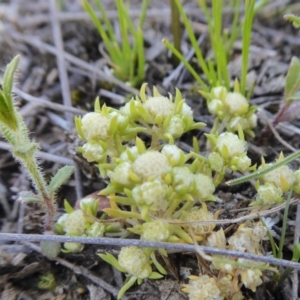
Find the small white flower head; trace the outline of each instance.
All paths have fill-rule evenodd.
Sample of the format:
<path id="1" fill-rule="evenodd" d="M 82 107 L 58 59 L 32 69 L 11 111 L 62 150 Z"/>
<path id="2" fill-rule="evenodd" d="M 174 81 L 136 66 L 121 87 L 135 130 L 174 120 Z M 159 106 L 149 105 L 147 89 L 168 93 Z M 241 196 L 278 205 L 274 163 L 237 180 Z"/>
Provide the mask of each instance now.
<path id="1" fill-rule="evenodd" d="M 118 261 L 120 265 L 128 274 L 136 277 L 142 279 L 149 277 L 152 271 L 149 263 L 149 259 L 146 255 L 143 250 L 137 247 L 133 246 L 128 246 L 130 247 L 122 247 L 120 252 L 118 256 Z"/>
<path id="2" fill-rule="evenodd" d="M 249 128 L 256 128 L 257 124 L 257 114 L 253 113 L 255 114 L 253 114 L 248 118 Z"/>
<path id="3" fill-rule="evenodd" d="M 87 235 L 91 237 L 103 237 L 105 233 L 105 225 L 102 223 L 96 222 L 94 223 L 93 223 L 87 231 Z"/>
<path id="4" fill-rule="evenodd" d="M 161 117 L 163 121 L 168 115 L 173 113 L 174 109 L 174 103 L 173 103 L 166 97 L 160 96 L 156 96 L 158 97 L 152 97 L 148 98 L 146 102 L 142 105 L 147 112 L 153 119 L 153 122 L 156 117 Z"/>
<path id="5" fill-rule="evenodd" d="M 64 248 L 68 251 L 66 252 L 70 252 L 74 253 L 79 252 L 83 249 L 83 245 L 79 243 L 67 242 L 65 243 L 64 244 Z"/>
<path id="6" fill-rule="evenodd" d="M 282 202 L 282 198 L 283 192 L 281 188 L 275 186 L 275 185 L 271 183 L 267 183 L 263 185 L 260 185 L 257 191 L 257 196 L 256 203 L 260 205 L 268 205 L 277 204 Z"/>
<path id="7" fill-rule="evenodd" d="M 214 186 L 212 178 L 206 175 L 200 174 L 195 174 L 194 176 L 196 189 L 195 194 L 196 200 L 206 200 L 210 198 L 213 194 L 215 190 L 215 186 Z"/>
<path id="8" fill-rule="evenodd" d="M 65 232 L 65 222 L 68 216 L 68 215 L 69 214 L 65 213 L 59 217 L 55 224 L 55 232 L 58 234 L 64 234 Z"/>
<path id="9" fill-rule="evenodd" d="M 185 217 L 186 222 L 202 221 L 209 221 L 214 220 L 214 218 L 213 214 L 205 209 L 201 208 L 193 208 L 190 212 L 189 211 Z M 208 224 L 204 225 L 200 224 L 189 224 L 189 227 L 192 228 L 193 232 L 197 235 L 205 235 L 213 231 L 215 224 Z"/>
<path id="10" fill-rule="evenodd" d="M 174 189 L 177 193 L 182 194 L 183 194 L 191 190 L 191 189 L 194 184 L 195 178 L 194 179 L 194 174 L 190 171 L 188 167 L 182 166 L 184 167 L 174 167 L 172 171 L 173 178 L 172 178 Z"/>
<path id="11" fill-rule="evenodd" d="M 220 291 L 220 295 L 226 299 L 231 295 L 233 288 L 233 283 L 232 276 L 230 275 L 226 275 L 228 276 L 223 276 L 222 278 L 217 281 L 217 285 Z"/>
<path id="12" fill-rule="evenodd" d="M 85 159 L 89 162 L 97 162 L 103 159 L 105 152 L 103 148 L 98 143 L 92 142 L 88 142 L 83 145 L 81 149 L 82 149 L 82 154 Z"/>
<path id="13" fill-rule="evenodd" d="M 220 154 L 216 152 L 212 152 L 208 157 L 208 159 L 210 166 L 212 169 L 213 170 L 220 173 L 221 172 L 223 171 L 224 165 L 224 160 Z"/>
<path id="14" fill-rule="evenodd" d="M 208 109 L 211 114 L 214 115 L 222 115 L 223 113 L 223 102 L 219 99 L 214 99 L 210 101 L 209 101 L 208 105 Z"/>
<path id="15" fill-rule="evenodd" d="M 220 229 L 220 230 L 213 232 L 207 237 L 206 242 L 206 246 L 213 247 L 220 249 L 225 249 L 226 247 L 226 238 L 223 229 Z"/>
<path id="16" fill-rule="evenodd" d="M 281 188 L 283 192 L 287 192 L 291 188 L 295 181 L 295 178 L 294 171 L 290 169 L 287 165 L 284 165 L 268 173 L 261 178 L 266 182 L 273 183 L 276 187 L 280 187 Z"/>
<path id="17" fill-rule="evenodd" d="M 246 251 L 251 253 L 255 252 L 256 248 L 256 245 L 253 245 L 253 236 L 252 229 L 242 224 L 234 234 L 228 239 L 228 243 L 231 250 L 234 250 L 242 252 L 246 252 Z"/>
<path id="18" fill-rule="evenodd" d="M 166 132 L 167 134 L 171 134 L 174 138 L 178 138 L 181 137 L 185 130 L 185 128 L 183 120 L 178 116 L 174 116 L 171 118 L 170 125 L 167 127 Z"/>
<path id="19" fill-rule="evenodd" d="M 185 160 L 185 156 L 182 150 L 175 145 L 170 145 L 168 144 L 164 146 L 161 152 L 163 154 L 167 157 L 170 163 L 173 167 L 176 166 L 183 164 Z"/>
<path id="20" fill-rule="evenodd" d="M 169 228 L 168 224 L 159 220 L 156 220 L 142 224 L 142 229 L 143 231 L 141 237 L 142 240 L 153 241 L 162 242 L 160 241 L 165 241 L 169 238 L 170 234 Z"/>
<path id="21" fill-rule="evenodd" d="M 97 198 L 93 197 L 84 197 L 80 202 L 80 209 L 85 213 L 92 216 L 96 217 L 98 210 L 99 206 L 99 202 Z"/>
<path id="22" fill-rule="evenodd" d="M 93 112 L 92 112 L 85 114 L 81 121 L 81 125 L 82 131 L 84 136 L 87 141 L 94 140 L 94 141 L 105 140 L 108 136 L 108 130 L 110 122 L 109 118 L 99 113 Z"/>
<path id="23" fill-rule="evenodd" d="M 171 171 L 171 165 L 165 155 L 157 151 L 149 151 L 145 153 L 144 153 L 138 157 L 135 161 L 132 166 L 132 168 L 135 174 L 136 174 L 143 179 L 146 180 L 150 177 L 160 178 Z"/>
<path id="24" fill-rule="evenodd" d="M 133 155 L 131 156 L 138 157 L 139 155 L 137 146 L 132 146 L 134 147 L 127 148 L 126 151 L 122 152 L 120 156 L 120 159 L 124 161 L 125 162 L 131 162 L 131 160 L 128 155 L 127 151 L 128 151 Z"/>
<path id="25" fill-rule="evenodd" d="M 245 154 L 238 157 L 237 166 L 237 170 L 242 171 L 240 172 L 244 172 L 248 170 L 251 164 L 251 159 Z"/>
<path id="26" fill-rule="evenodd" d="M 65 213 L 61 215 L 56 222 L 56 224 L 58 224 L 64 228 L 65 226 L 65 222 L 69 214 Z"/>
<path id="27" fill-rule="evenodd" d="M 300 185 L 300 169 L 298 169 L 298 170 L 294 172 L 295 179 L 295 183 L 298 185 Z"/>
<path id="28" fill-rule="evenodd" d="M 168 186 L 159 180 L 155 180 L 151 182 L 146 182 L 139 186 L 136 186 L 132 191 L 132 195 L 133 199 L 137 204 L 139 206 L 145 205 L 149 206 L 152 210 L 158 209 L 159 210 L 165 210 L 167 206 L 168 203 L 166 197 L 168 190 Z"/>
<path id="29" fill-rule="evenodd" d="M 110 117 L 118 116 L 117 117 L 117 123 L 120 124 L 125 124 L 127 120 L 127 116 L 126 116 L 123 114 L 122 114 L 120 110 L 116 111 L 112 111 L 109 113 Z"/>
<path id="30" fill-rule="evenodd" d="M 224 298 L 220 295 L 220 291 L 218 287 L 214 278 L 211 278 L 207 275 L 203 275 L 199 277 L 197 278 L 199 279 L 190 280 L 188 284 L 184 287 L 183 291 L 188 293 L 189 299 L 190 300 L 223 300 Z"/>
<path id="31" fill-rule="evenodd" d="M 211 94 L 212 98 L 223 100 L 224 100 L 227 94 L 227 89 L 223 86 L 218 86 L 216 87 L 211 90 Z"/>
<path id="32" fill-rule="evenodd" d="M 80 236 L 84 234 L 87 224 L 88 224 L 84 216 L 84 213 L 80 210 L 74 210 L 72 213 L 68 214 L 68 215 L 65 221 L 65 229 L 66 235 Z"/>
<path id="33" fill-rule="evenodd" d="M 246 269 L 242 271 L 241 276 L 241 280 L 245 287 L 248 288 L 254 292 L 255 292 L 257 287 L 262 284 L 262 278 L 261 280 L 262 272 L 258 269 Z M 239 260 L 240 262 L 240 259 Z"/>
<path id="34" fill-rule="evenodd" d="M 249 105 L 248 101 L 247 100 L 242 94 L 235 92 L 234 92 L 227 93 L 224 102 L 225 107 L 227 108 L 230 114 L 242 116 L 243 115 L 248 111 Z"/>
<path id="35" fill-rule="evenodd" d="M 113 172 L 109 173 L 108 174 L 111 180 L 119 184 L 124 186 L 128 186 L 132 184 L 132 182 L 129 176 L 129 173 L 131 169 L 132 164 L 128 162 L 124 162 L 118 165 L 117 165 Z"/>
<path id="36" fill-rule="evenodd" d="M 190 106 L 185 103 L 184 102 L 182 109 L 181 114 L 186 117 L 189 118 L 193 119 L 193 112 Z"/>
<path id="37" fill-rule="evenodd" d="M 244 141 L 240 140 L 238 136 L 232 133 L 228 132 L 224 132 L 217 138 L 217 142 L 216 145 L 219 152 L 223 157 L 223 151 L 224 153 L 223 147 L 227 147 L 229 159 L 235 156 L 239 156 L 243 154 L 245 152 L 246 148 L 246 144 Z"/>
<path id="38" fill-rule="evenodd" d="M 253 231 L 253 235 L 252 237 L 254 241 L 258 242 L 258 243 L 267 238 L 267 228 L 260 222 L 256 222 L 252 230 Z"/>

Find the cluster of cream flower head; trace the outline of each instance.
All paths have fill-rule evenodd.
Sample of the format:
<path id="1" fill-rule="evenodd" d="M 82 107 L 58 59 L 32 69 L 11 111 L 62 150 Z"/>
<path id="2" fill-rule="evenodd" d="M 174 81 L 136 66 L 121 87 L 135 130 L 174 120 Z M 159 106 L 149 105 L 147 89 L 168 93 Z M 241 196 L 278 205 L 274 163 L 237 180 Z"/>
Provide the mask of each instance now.
<path id="1" fill-rule="evenodd" d="M 211 92 L 207 93 L 202 91 L 200 93 L 206 98 L 207 102 L 208 109 L 211 114 L 215 116 L 221 121 L 228 131 L 233 132 L 238 132 L 238 126 L 242 126 L 241 127 L 245 133 L 251 136 L 255 136 L 253 130 L 257 125 L 256 106 L 249 106 L 249 101 L 239 91 L 239 85 L 236 80 L 234 90 L 233 92 L 228 91 L 225 86 L 219 86 L 212 88 Z"/>
<path id="2" fill-rule="evenodd" d="M 96 103 L 94 112 L 76 119 L 76 127 L 80 137 L 85 142 L 79 150 L 88 161 L 96 163 L 102 176 L 109 177 L 109 184 L 100 194 L 109 196 L 111 207 L 103 210 L 109 217 L 121 217 L 127 220 L 126 231 L 140 235 L 142 240 L 192 243 L 196 241 L 211 246 L 249 252 L 259 254 L 260 241 L 264 238 L 265 231 L 259 238 L 255 236 L 256 225 L 252 227 L 242 226 L 227 242 L 223 231 L 214 232 L 215 224 L 204 225 L 193 222 L 200 220 L 212 220 L 217 218 L 218 212 L 214 214 L 207 209 L 205 201 L 213 201 L 215 188 L 223 179 L 227 170 L 244 172 L 254 169 L 248 156 L 242 129 L 250 131 L 254 126 L 255 120 L 254 112 L 242 96 L 237 100 L 238 108 L 231 104 L 232 99 L 237 93 L 229 93 L 223 88 L 219 87 L 212 90 L 208 109 L 215 112 L 220 119 L 225 118 L 232 123 L 235 117 L 248 121 L 247 125 L 240 127 L 237 135 L 231 132 L 206 135 L 211 145 L 211 152 L 208 157 L 202 156 L 197 147 L 191 153 L 186 154 L 176 146 L 174 140 L 190 130 L 202 127 L 206 124 L 194 122 L 192 110 L 185 102 L 177 89 L 175 98 L 161 96 L 155 88 L 153 97 L 147 97 L 145 91 L 147 85 L 142 85 L 140 97 L 136 97 L 118 110 Z M 215 277 L 202 276 L 199 280 L 192 277 L 185 289 L 191 299 L 242 299 L 240 288 L 242 284 L 254 291 L 261 282 L 261 273 L 258 269 L 234 268 L 225 263 L 212 263 Z M 99 256 L 129 276 L 119 295 L 119 299 L 136 281 L 140 283 L 145 278 L 160 278 L 160 274 L 153 271 L 153 265 L 162 275 L 167 273 L 156 259 L 154 250 L 134 247 L 123 247 L 117 259 L 108 253 Z M 88 214 L 84 212 L 70 212 L 58 222 L 63 233 L 75 235 L 90 235 L 94 226 L 100 226 L 94 219 L 88 219 Z M 80 223 L 84 229 L 79 233 L 70 232 L 69 228 L 76 228 L 67 224 L 75 213 L 84 217 Z M 137 135 L 150 136 L 150 142 L 148 147 Z M 181 225 L 167 222 L 171 219 L 178 220 Z M 194 290 L 200 286 L 204 295 Z M 161 255 L 167 255 L 164 249 L 159 249 Z M 107 228 L 102 228 L 100 235 L 105 234 Z M 234 289 L 229 287 L 234 282 Z M 124 204 L 128 208 L 123 211 Z M 214 105 L 219 108 L 214 110 Z"/>

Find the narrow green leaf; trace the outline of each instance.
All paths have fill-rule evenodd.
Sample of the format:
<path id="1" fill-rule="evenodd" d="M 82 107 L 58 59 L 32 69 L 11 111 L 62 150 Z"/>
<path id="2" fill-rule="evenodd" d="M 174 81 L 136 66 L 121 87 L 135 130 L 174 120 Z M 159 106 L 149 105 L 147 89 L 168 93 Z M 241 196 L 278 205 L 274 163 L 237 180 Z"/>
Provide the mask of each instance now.
<path id="1" fill-rule="evenodd" d="M 287 164 L 296 159 L 300 157 L 300 151 L 296 151 L 298 152 L 292 153 L 292 154 L 277 162 L 269 166 L 258 170 L 254 172 L 236 179 L 231 180 L 226 182 L 227 185 L 231 186 L 235 185 L 255 179 L 261 177 L 261 176 L 266 174 L 282 166 Z"/>
<path id="2" fill-rule="evenodd" d="M 15 110 L 13 102 L 12 94 L 12 88 L 14 80 L 14 75 L 17 68 L 19 62 L 20 56 L 16 56 L 7 66 L 4 73 L 2 81 L 2 90 L 0 100 L 0 110 L 1 108 L 0 116 L 0 120 L 13 130 L 14 130 L 18 127 L 17 116 L 16 110 Z"/>
<path id="3" fill-rule="evenodd" d="M 71 206 L 65 198 L 64 202 L 64 206 L 66 213 L 70 214 L 71 213 L 75 210 L 71 207 Z"/>
<path id="4" fill-rule="evenodd" d="M 74 167 L 72 166 L 65 166 L 61 168 L 60 168 L 55 175 L 51 180 L 49 186 L 49 192 L 51 196 L 54 196 L 55 192 L 68 180 L 73 173 L 74 171 Z"/>
<path id="5" fill-rule="evenodd" d="M 98 254 L 100 258 L 114 267 L 121 272 L 125 272 L 125 271 L 120 265 L 117 259 L 111 254 L 109 253 L 105 253 L 107 254 Z"/>
<path id="6" fill-rule="evenodd" d="M 285 88 L 285 93 L 284 95 L 286 104 L 287 103 L 294 101 L 290 98 L 294 96 L 300 87 L 300 60 L 294 56 L 291 61 L 289 69 L 286 77 Z"/>

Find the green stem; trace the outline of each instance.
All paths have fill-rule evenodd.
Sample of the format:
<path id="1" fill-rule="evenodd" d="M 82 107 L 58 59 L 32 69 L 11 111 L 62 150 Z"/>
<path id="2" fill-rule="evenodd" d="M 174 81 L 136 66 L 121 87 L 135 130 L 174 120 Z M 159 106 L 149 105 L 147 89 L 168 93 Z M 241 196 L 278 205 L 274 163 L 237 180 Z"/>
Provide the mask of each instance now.
<path id="1" fill-rule="evenodd" d="M 178 52 L 175 48 L 168 40 L 164 39 L 162 41 L 165 46 L 176 56 L 179 58 L 179 59 L 185 66 L 192 75 L 200 85 L 202 89 L 203 90 L 207 92 L 209 91 L 208 87 L 190 64 L 184 57 L 181 53 Z"/>
<path id="2" fill-rule="evenodd" d="M 291 189 L 289 192 L 285 207 L 283 219 L 282 230 L 279 246 L 279 248 L 277 254 L 277 258 L 282 258 L 282 253 L 285 240 L 286 233 L 287 227 L 288 217 L 288 213 L 291 199 L 293 192 L 293 188 L 291 188 Z"/>
<path id="3" fill-rule="evenodd" d="M 174 0 L 170 0 L 171 14 L 171 27 L 173 38 L 174 47 L 181 55 L 181 39 L 180 20 L 180 15 L 178 9 Z M 177 64 L 181 61 L 180 60 L 174 53 L 173 55 L 173 59 L 176 64 Z"/>

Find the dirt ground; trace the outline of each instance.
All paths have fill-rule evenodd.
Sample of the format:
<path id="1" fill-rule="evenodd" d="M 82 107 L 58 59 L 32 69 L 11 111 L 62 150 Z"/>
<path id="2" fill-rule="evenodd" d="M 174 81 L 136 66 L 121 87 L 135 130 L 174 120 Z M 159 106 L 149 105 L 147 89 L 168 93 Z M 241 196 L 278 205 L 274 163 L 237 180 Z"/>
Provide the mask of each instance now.
<path id="1" fill-rule="evenodd" d="M 2 71 L 15 54 L 21 54 L 16 87 L 14 91 L 22 115 L 33 138 L 41 144 L 40 161 L 47 177 L 61 166 L 67 164 L 76 164 L 75 175 L 61 190 L 58 196 L 59 213 L 63 212 L 63 200 L 67 199 L 73 206 L 82 197 L 101 190 L 107 184 L 99 176 L 97 169 L 76 153 L 79 142 L 73 124 L 73 117 L 92 111 L 94 98 L 99 95 L 102 101 L 114 107 L 124 104 L 127 98 L 137 92 L 125 85 L 107 82 L 109 70 L 99 51 L 101 39 L 81 7 L 79 0 L 52 1 L 40 0 L 1 0 L 0 5 L 0 64 Z M 60 254 L 56 260 L 49 260 L 39 251 L 38 244 L 0 240 L 0 300 L 22 299 L 26 300 L 67 299 L 116 299 L 113 293 L 121 287 L 124 280 L 121 274 L 102 261 L 96 254 L 109 250 L 117 254 L 118 248 L 88 245 L 78 254 Z M 256 82 L 251 102 L 259 108 L 259 124 L 255 131 L 256 137 L 248 140 L 250 157 L 253 163 L 259 163 L 262 154 L 268 163 L 275 159 L 281 151 L 287 155 L 300 148 L 300 119 L 297 117 L 289 122 L 283 122 L 276 127 L 276 134 L 266 129 L 282 103 L 286 71 L 293 56 L 300 57 L 300 33 L 282 18 L 285 13 L 300 14 L 300 5 L 298 1 L 276 0 L 271 2 L 255 17 L 250 55 L 249 79 Z M 214 120 L 207 110 L 205 101 L 197 92 L 197 84 L 184 67 L 177 71 L 171 57 L 161 41 L 165 37 L 171 40 L 170 15 L 169 1 L 151 0 L 144 31 L 146 48 L 147 68 L 144 81 L 151 87 L 155 85 L 162 94 L 173 93 L 176 86 L 180 89 L 189 105 L 193 108 L 195 120 L 208 124 L 196 133 L 201 145 L 205 148 L 204 134 L 210 131 Z M 36 204 L 25 205 L 18 200 L 18 192 L 33 189 L 26 174 L 8 151 L 8 144 L 1 138 L 0 145 L 0 233 L 43 234 L 43 213 Z M 133 287 L 126 295 L 128 299 L 147 299 L 182 300 L 188 298 L 181 290 L 181 284 L 187 281 L 184 271 L 197 275 L 200 262 L 194 254 L 177 252 L 170 255 L 168 260 L 169 274 L 162 280 L 146 280 L 142 285 Z M 226 209 L 226 218 L 236 217 L 230 210 L 246 207 L 255 195 L 255 190 L 251 184 L 246 183 L 235 187 L 220 186 L 216 194 L 224 202 L 210 205 L 212 209 Z M 245 289 L 245 299 L 263 299 L 292 300 L 291 292 L 296 276 L 289 278 L 280 289 L 274 290 L 269 277 L 265 276 L 264 281 L 255 294 Z M 186 11 L 192 21 L 195 32 L 203 37 L 201 47 L 206 55 L 210 56 L 207 28 L 204 18 L 195 0 L 184 1 Z M 294 242 L 294 223 L 297 207 L 292 205 L 289 215 L 289 224 L 285 245 L 284 259 L 291 259 L 291 246 Z M 239 75 L 241 66 L 241 39 L 237 40 L 229 66 L 232 79 Z M 117 23 L 114 1 L 104 0 L 104 4 L 110 17 Z M 183 150 L 190 151 L 192 135 L 185 135 L 179 145 Z M 132 18 L 137 17 L 140 0 L 130 1 Z M 53 274 L 53 282 L 43 287 L 39 284 L 44 274 Z M 182 38 L 182 49 L 185 55 L 191 48 L 185 32 Z M 280 237 L 282 212 L 278 212 L 274 230 Z M 59 77 L 61 64 L 68 70 L 66 81 Z M 61 6 L 53 12 L 49 7 L 52 2 Z M 230 21 L 230 12 L 224 12 L 224 23 Z M 290 164 L 296 170 L 299 166 L 299 161 Z M 61 32 L 62 38 L 54 39 Z M 265 251 L 271 251 L 267 243 Z"/>

